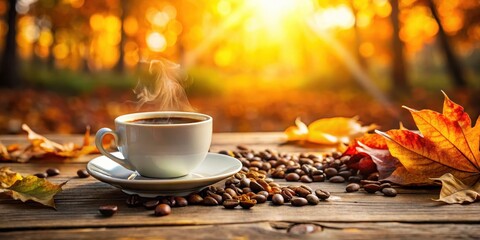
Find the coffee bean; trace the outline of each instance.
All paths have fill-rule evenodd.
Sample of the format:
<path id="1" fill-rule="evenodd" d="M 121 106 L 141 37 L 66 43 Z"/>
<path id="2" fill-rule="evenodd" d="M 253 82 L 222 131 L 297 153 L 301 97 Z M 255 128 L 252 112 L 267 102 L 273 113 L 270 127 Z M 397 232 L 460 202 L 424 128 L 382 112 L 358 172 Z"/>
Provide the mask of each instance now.
<path id="1" fill-rule="evenodd" d="M 330 167 L 324 170 L 324 171 L 326 175 L 327 178 L 330 178 L 337 175 L 338 173 L 337 169 Z"/>
<path id="2" fill-rule="evenodd" d="M 395 197 L 397 195 L 397 191 L 393 188 L 392 188 L 386 187 L 388 188 L 384 188 L 381 190 L 384 195 L 388 197 Z"/>
<path id="3" fill-rule="evenodd" d="M 216 200 L 218 204 L 222 204 L 223 200 L 222 196 L 219 195 L 211 192 L 209 192 L 208 195 L 209 196 L 215 199 Z"/>
<path id="4" fill-rule="evenodd" d="M 320 189 L 318 189 L 314 191 L 316 192 L 315 193 L 319 199 L 324 200 L 328 199 L 330 196 L 330 192 Z"/>
<path id="5" fill-rule="evenodd" d="M 244 151 L 246 151 L 250 149 L 246 146 L 244 145 L 237 145 L 237 149 Z"/>
<path id="6" fill-rule="evenodd" d="M 250 185 L 251 180 L 249 178 L 245 177 L 240 180 L 240 184 L 239 187 L 242 188 L 249 187 Z"/>
<path id="7" fill-rule="evenodd" d="M 362 186 L 368 184 L 373 184 L 380 185 L 382 184 L 378 181 L 369 180 L 363 179 L 365 180 L 361 180 L 360 183 Z"/>
<path id="8" fill-rule="evenodd" d="M 391 184 L 389 183 L 383 183 L 380 185 L 381 189 L 387 188 L 391 188 Z"/>
<path id="9" fill-rule="evenodd" d="M 304 188 L 310 192 L 311 193 L 313 193 L 314 192 L 312 188 L 306 185 L 300 185 L 300 187 Z"/>
<path id="10" fill-rule="evenodd" d="M 206 206 L 215 206 L 219 204 L 218 201 L 214 198 L 210 196 L 208 196 L 204 198 L 202 204 Z"/>
<path id="11" fill-rule="evenodd" d="M 272 203 L 275 205 L 283 205 L 284 203 L 284 197 L 280 194 L 274 194 L 272 197 Z"/>
<path id="12" fill-rule="evenodd" d="M 246 188 L 242 188 L 242 192 L 245 194 L 253 191 L 248 187 L 244 187 Z"/>
<path id="13" fill-rule="evenodd" d="M 337 174 L 343 177 L 344 179 L 348 179 L 352 174 L 349 170 L 343 170 L 345 171 L 341 171 Z"/>
<path id="14" fill-rule="evenodd" d="M 237 193 L 231 188 L 226 188 L 225 191 L 225 193 L 229 194 L 232 198 L 236 197 L 237 195 Z"/>
<path id="15" fill-rule="evenodd" d="M 261 191 L 256 194 L 258 195 L 262 195 L 266 197 L 264 198 L 268 198 L 269 197 L 269 193 L 266 191 Z"/>
<path id="16" fill-rule="evenodd" d="M 302 197 L 295 197 L 290 201 L 292 206 L 304 206 L 308 204 L 308 203 L 307 199 L 306 199 Z"/>
<path id="17" fill-rule="evenodd" d="M 286 202 L 290 202 L 290 201 L 296 194 L 293 190 L 286 188 L 288 189 L 284 189 L 281 191 L 281 195 L 283 198 L 285 203 Z"/>
<path id="18" fill-rule="evenodd" d="M 297 195 L 301 197 L 305 197 L 312 192 L 307 189 L 302 187 L 296 187 L 298 188 L 294 188 L 296 189 L 294 190 Z"/>
<path id="19" fill-rule="evenodd" d="M 300 179 L 301 182 L 306 183 L 311 183 L 313 180 L 307 175 L 303 175 Z"/>
<path id="20" fill-rule="evenodd" d="M 267 197 L 263 196 L 265 195 L 263 195 L 259 194 L 255 195 L 251 198 L 254 199 L 258 202 L 257 203 L 261 204 L 266 202 L 267 201 Z"/>
<path id="21" fill-rule="evenodd" d="M 56 168 L 50 168 L 46 170 L 46 172 L 49 177 L 58 175 L 60 174 L 60 170 Z"/>
<path id="22" fill-rule="evenodd" d="M 361 179 L 361 177 L 357 176 L 351 176 L 348 178 L 348 182 L 353 183 L 360 183 Z"/>
<path id="23" fill-rule="evenodd" d="M 306 197 L 307 200 L 309 204 L 314 205 L 320 204 L 319 203 L 320 201 L 318 197 L 314 194 L 308 194 Z"/>
<path id="24" fill-rule="evenodd" d="M 356 183 L 351 183 L 347 185 L 346 188 L 346 192 L 355 192 L 359 190 L 360 189 L 360 185 Z"/>
<path id="25" fill-rule="evenodd" d="M 77 176 L 80 178 L 87 178 L 91 175 L 84 169 L 79 169 L 77 172 Z"/>
<path id="26" fill-rule="evenodd" d="M 325 180 L 325 175 L 323 174 L 321 175 L 316 175 L 312 176 L 313 182 L 324 182 Z"/>
<path id="27" fill-rule="evenodd" d="M 254 193 L 258 193 L 258 192 L 266 190 L 264 188 L 264 187 L 257 182 L 253 181 L 251 181 L 250 184 L 250 188 Z"/>
<path id="28" fill-rule="evenodd" d="M 187 199 L 186 199 L 183 197 L 175 197 L 175 207 L 184 207 L 188 205 L 188 203 Z"/>
<path id="29" fill-rule="evenodd" d="M 225 185 L 226 186 L 228 186 L 232 184 L 234 185 L 238 185 L 240 184 L 240 180 L 235 178 L 230 178 L 226 180 Z"/>
<path id="30" fill-rule="evenodd" d="M 288 181 L 297 181 L 301 178 L 300 177 L 297 173 L 291 172 L 293 173 L 289 173 L 285 176 L 285 180 Z"/>
<path id="31" fill-rule="evenodd" d="M 223 201 L 233 199 L 233 197 L 229 194 L 225 192 L 225 193 L 222 194 L 222 199 Z"/>
<path id="32" fill-rule="evenodd" d="M 224 208 L 228 209 L 232 209 L 239 205 L 240 203 L 240 201 L 236 199 L 228 199 L 227 201 L 226 199 L 223 203 Z"/>
<path id="33" fill-rule="evenodd" d="M 345 182 L 345 178 L 339 175 L 335 176 L 334 176 L 329 179 L 329 182 L 336 183 L 341 183 Z"/>
<path id="34" fill-rule="evenodd" d="M 128 207 L 135 207 L 140 205 L 141 203 L 140 198 L 139 196 L 135 194 L 136 195 L 129 195 L 126 200 L 126 203 Z"/>
<path id="35" fill-rule="evenodd" d="M 48 174 L 47 176 L 47 173 L 37 173 L 33 175 L 36 176 L 38 178 L 47 178 Z"/>
<path id="36" fill-rule="evenodd" d="M 169 205 L 165 204 L 160 204 L 156 206 L 154 213 L 157 216 L 165 216 L 170 214 L 171 212 L 171 207 Z"/>
<path id="37" fill-rule="evenodd" d="M 103 216 L 108 217 L 112 216 L 117 212 L 118 208 L 116 205 L 103 205 L 98 208 L 99 211 Z"/>
<path id="38" fill-rule="evenodd" d="M 162 204 L 166 204 L 170 206 L 171 207 L 175 206 L 176 202 L 174 197 L 173 196 L 169 196 L 167 197 L 163 197 L 160 199 L 160 203 Z"/>
<path id="39" fill-rule="evenodd" d="M 369 193 L 374 193 L 380 190 L 381 190 L 381 189 L 380 185 L 376 184 L 367 184 L 363 186 L 364 190 Z"/>
<path id="40" fill-rule="evenodd" d="M 256 205 L 257 201 L 254 199 L 250 199 L 248 200 L 240 201 L 240 206 L 244 209 L 249 209 Z"/>
<path id="41" fill-rule="evenodd" d="M 143 205 L 145 208 L 146 209 L 151 210 L 155 209 L 158 204 L 160 204 L 160 201 L 157 199 L 153 200 L 152 200 L 144 202 Z"/>
<path id="42" fill-rule="evenodd" d="M 192 205 L 195 205 L 202 204 L 202 203 L 204 199 L 198 194 L 191 194 L 187 196 L 188 203 Z"/>

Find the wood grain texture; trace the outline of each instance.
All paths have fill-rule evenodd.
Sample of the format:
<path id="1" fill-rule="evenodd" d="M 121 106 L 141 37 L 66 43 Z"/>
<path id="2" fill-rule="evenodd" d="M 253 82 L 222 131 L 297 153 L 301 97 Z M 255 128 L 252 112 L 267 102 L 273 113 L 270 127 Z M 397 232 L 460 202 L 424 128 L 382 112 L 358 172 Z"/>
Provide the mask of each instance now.
<path id="1" fill-rule="evenodd" d="M 193 226 L 171 226 L 149 227 L 102 228 L 62 229 L 34 230 L 0 232 L 0 238 L 12 240 L 19 239 L 30 240 L 51 239 L 49 240 L 64 239 L 148 239 L 243 239 L 274 239 L 278 240 L 291 239 L 429 239 L 480 239 L 480 232 L 476 230 L 479 225 L 467 224 L 415 224 L 391 222 L 387 223 L 328 223 L 316 222 L 320 230 L 309 234 L 297 234 L 289 233 L 288 228 L 294 223 L 282 222 L 258 222 L 260 223 L 228 224 Z M 279 225 L 285 226 L 281 228 L 275 228 Z"/>
<path id="2" fill-rule="evenodd" d="M 86 162 L 99 155 L 88 155 L 79 160 L 65 162 L 37 160 L 25 164 L 11 163 L 0 163 L 0 166 L 7 166 L 24 175 L 42 172 L 51 167 L 59 168 L 61 172 L 59 176 L 48 178 L 53 182 L 59 183 L 68 180 L 63 191 L 55 197 L 57 211 L 32 202 L 24 203 L 0 195 L 0 239 L 84 239 L 121 238 L 126 237 L 148 239 L 197 238 L 224 239 L 243 239 L 266 238 L 285 239 L 293 237 L 285 232 L 291 223 L 316 223 L 324 230 L 307 236 L 312 239 L 325 238 L 359 239 L 372 238 L 425 238 L 429 236 L 439 236 L 443 238 L 478 238 L 479 233 L 475 230 L 480 222 L 480 204 L 458 205 L 447 205 L 430 200 L 437 197 L 439 192 L 439 188 L 407 188 L 398 189 L 399 195 L 392 199 L 379 194 L 368 194 L 364 192 L 345 193 L 345 184 L 337 184 L 325 182 L 307 184 L 315 189 L 319 188 L 332 192 L 332 197 L 316 206 L 294 207 L 289 205 L 279 206 L 272 206 L 267 203 L 258 205 L 250 210 L 237 209 L 227 210 L 222 207 L 189 206 L 182 208 L 174 208 L 171 215 L 164 217 L 155 217 L 152 210 L 146 210 L 142 207 L 130 208 L 125 205 L 126 195 L 118 189 L 92 178 L 81 179 L 76 176 L 76 170 L 85 168 Z M 213 136 L 212 152 L 235 149 L 236 145 L 243 144 L 260 151 L 268 148 L 285 152 L 322 152 L 325 148 L 302 148 L 295 145 L 280 145 L 282 133 L 220 133 Z M 115 204 L 119 206 L 119 212 L 111 218 L 104 218 L 98 212 L 98 206 L 106 204 Z M 24 136 L 0 136 L 2 143 L 21 143 L 26 144 Z M 81 140 L 81 136 L 58 136 L 50 136 L 60 142 Z M 284 186 L 301 184 L 275 180 Z"/>

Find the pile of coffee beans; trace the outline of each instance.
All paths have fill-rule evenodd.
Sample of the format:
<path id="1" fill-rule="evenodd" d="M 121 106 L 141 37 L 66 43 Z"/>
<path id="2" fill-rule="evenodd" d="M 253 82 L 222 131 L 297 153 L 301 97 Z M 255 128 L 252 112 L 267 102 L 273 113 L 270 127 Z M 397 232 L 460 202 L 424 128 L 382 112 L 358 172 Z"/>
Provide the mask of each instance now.
<path id="1" fill-rule="evenodd" d="M 44 178 L 56 176 L 60 174 L 60 170 L 56 168 L 47 168 L 45 172 L 37 173 L 33 175 L 39 178 Z"/>
<path id="2" fill-rule="evenodd" d="M 289 182 L 300 182 L 305 183 L 329 181 L 333 183 L 358 182 L 363 179 L 374 180 L 378 180 L 378 173 L 373 173 L 363 177 L 358 170 L 349 168 L 347 164 L 351 156 L 344 156 L 339 152 L 334 152 L 327 154 L 295 153 L 282 153 L 268 149 L 264 151 L 255 151 L 245 146 L 239 145 L 235 151 L 228 151 L 224 150 L 219 152 L 236 158 L 240 160 L 243 166 L 242 171 L 247 172 L 251 171 L 263 173 L 268 176 L 275 179 L 284 179 Z"/>
<path id="3" fill-rule="evenodd" d="M 396 196 L 396 191 L 389 184 L 378 180 L 378 172 L 363 177 L 358 170 L 349 168 L 346 164 L 350 158 L 349 156 L 341 156 L 341 153 L 335 152 L 321 155 L 305 153 L 280 153 L 272 150 L 256 151 L 242 145 L 233 151 L 224 150 L 219 152 L 239 159 L 243 166 L 239 172 L 225 180 L 224 187 L 210 186 L 199 192 L 192 193 L 185 197 L 164 196 L 151 199 L 143 198 L 136 195 L 130 195 L 126 201 L 127 206 L 132 207 L 142 206 L 146 209 L 154 210 L 154 216 L 165 216 L 170 214 L 173 208 L 191 205 L 214 206 L 222 206 L 226 209 L 250 209 L 258 204 L 268 203 L 273 206 L 278 206 L 288 204 L 295 207 L 299 207 L 307 205 L 316 205 L 330 197 L 330 192 L 320 189 L 312 189 L 307 183 L 328 181 L 334 183 L 350 182 L 346 189 L 347 192 L 355 192 L 362 189 L 367 193 L 379 191 L 386 196 Z M 297 185 L 281 186 L 274 179 L 283 179 L 288 182 L 300 182 L 303 184 Z"/>

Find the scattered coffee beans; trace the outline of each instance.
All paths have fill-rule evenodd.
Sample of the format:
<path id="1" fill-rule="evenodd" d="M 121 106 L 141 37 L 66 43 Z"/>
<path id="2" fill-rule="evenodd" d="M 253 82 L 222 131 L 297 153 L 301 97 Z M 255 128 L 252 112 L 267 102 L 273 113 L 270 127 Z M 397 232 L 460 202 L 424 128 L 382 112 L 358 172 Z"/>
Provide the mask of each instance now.
<path id="1" fill-rule="evenodd" d="M 175 207 L 184 207 L 188 205 L 188 203 L 187 199 L 186 199 L 183 197 L 175 197 Z"/>
<path id="2" fill-rule="evenodd" d="M 86 171 L 88 170 L 83 169 L 79 169 L 77 172 L 77 176 L 80 178 L 87 178 L 91 175 Z"/>
<path id="3" fill-rule="evenodd" d="M 206 206 L 214 206 L 218 205 L 218 201 L 214 198 L 210 196 L 208 196 L 204 198 L 202 204 Z"/>
<path id="4" fill-rule="evenodd" d="M 284 203 L 284 197 L 280 194 L 274 194 L 272 198 L 272 202 L 273 204 L 278 206 L 279 205 L 283 205 Z"/>
<path id="5" fill-rule="evenodd" d="M 297 181 L 301 178 L 300 177 L 297 173 L 290 173 L 286 175 L 285 178 L 286 181 Z"/>
<path id="6" fill-rule="evenodd" d="M 315 193 L 318 198 L 322 200 L 325 200 L 329 198 L 331 194 L 330 193 L 330 192 L 320 189 L 316 189 L 318 190 L 315 190 Z"/>
<path id="7" fill-rule="evenodd" d="M 320 204 L 319 203 L 320 201 L 318 197 L 314 194 L 308 194 L 306 197 L 307 200 L 309 204 L 314 205 Z"/>
<path id="8" fill-rule="evenodd" d="M 160 201 L 156 199 L 154 200 L 152 200 L 144 202 L 143 205 L 145 208 L 146 209 L 151 210 L 155 209 L 158 204 L 160 204 Z"/>
<path id="9" fill-rule="evenodd" d="M 99 211 L 103 216 L 108 217 L 112 216 L 118 211 L 118 207 L 115 205 L 103 205 L 98 208 Z"/>
<path id="10" fill-rule="evenodd" d="M 248 199 L 241 201 L 240 202 L 240 206 L 244 209 L 249 209 L 256 205 L 257 201 L 254 199 Z"/>
<path id="11" fill-rule="evenodd" d="M 293 206 L 304 206 L 308 204 L 308 203 L 307 199 L 306 199 L 302 197 L 294 197 L 293 199 L 292 197 L 291 204 Z"/>
<path id="12" fill-rule="evenodd" d="M 330 182 L 335 183 L 341 183 L 345 182 L 345 178 L 339 175 L 335 176 L 334 176 L 329 179 Z"/>
<path id="13" fill-rule="evenodd" d="M 367 184 L 363 186 L 364 190 L 369 193 L 374 193 L 380 190 L 381 190 L 381 186 L 377 184 L 369 183 L 371 184 Z"/>
<path id="14" fill-rule="evenodd" d="M 232 209 L 236 207 L 240 204 L 240 201 L 236 199 L 228 199 L 223 202 L 223 206 L 227 209 Z"/>
<path id="15" fill-rule="evenodd" d="M 129 195 L 126 200 L 126 205 L 129 207 L 135 207 L 141 205 L 140 197 L 139 196 L 135 194 L 136 195 Z"/>
<path id="16" fill-rule="evenodd" d="M 165 204 L 160 204 L 156 206 L 154 213 L 157 216 L 165 216 L 170 214 L 171 212 L 171 207 L 169 205 Z"/>
<path id="17" fill-rule="evenodd" d="M 374 173 L 363 176 L 359 171 L 351 169 L 345 164 L 350 160 L 350 156 L 343 156 L 339 153 L 335 152 L 325 155 L 319 155 L 303 153 L 297 154 L 281 153 L 268 149 L 264 151 L 255 151 L 243 145 L 237 147 L 237 150 L 231 151 L 224 150 L 219 153 L 237 158 L 243 166 L 240 172 L 225 180 L 223 187 L 210 186 L 198 192 L 192 193 L 185 197 L 160 197 L 156 199 L 144 199 L 134 195 L 127 198 L 127 205 L 131 207 L 142 205 L 149 209 L 155 208 L 155 215 L 162 216 L 170 214 L 172 207 L 183 207 L 189 205 L 215 206 L 220 205 L 227 209 L 234 209 L 239 205 L 245 209 L 250 209 L 256 205 L 271 201 L 272 205 L 283 205 L 289 202 L 293 206 L 317 205 L 323 200 L 327 200 L 330 196 L 330 192 L 320 189 L 313 190 L 308 183 L 328 181 L 332 183 L 342 183 L 348 181 L 349 183 L 346 187 L 346 192 L 355 192 L 363 188 L 367 192 L 373 192 L 381 191 L 386 196 L 395 196 L 396 192 L 388 182 L 378 180 L 378 174 Z M 289 182 L 301 182 L 307 185 L 287 186 L 282 186 L 273 180 L 278 177 Z M 80 169 L 76 174 L 88 177 L 88 172 Z"/>
<path id="18" fill-rule="evenodd" d="M 388 188 L 384 188 L 381 190 L 384 195 L 390 197 L 395 197 L 397 195 L 397 191 L 393 188 L 387 187 Z"/>
<path id="19" fill-rule="evenodd" d="M 356 183 L 351 183 L 347 185 L 346 188 L 346 192 L 354 192 L 359 191 L 360 187 L 360 185 Z"/>
<path id="20" fill-rule="evenodd" d="M 46 178 L 48 176 L 47 173 L 37 173 L 33 175 L 37 177 L 40 178 Z"/>
<path id="21" fill-rule="evenodd" d="M 60 170 L 56 168 L 50 168 L 46 170 L 47 175 L 50 177 L 55 176 L 60 174 Z"/>

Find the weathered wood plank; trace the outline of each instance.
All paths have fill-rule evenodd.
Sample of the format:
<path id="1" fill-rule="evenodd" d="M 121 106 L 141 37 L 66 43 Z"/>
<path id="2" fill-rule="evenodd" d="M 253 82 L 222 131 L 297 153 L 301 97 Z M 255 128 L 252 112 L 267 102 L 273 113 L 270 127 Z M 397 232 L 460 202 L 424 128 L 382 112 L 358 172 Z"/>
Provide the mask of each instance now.
<path id="1" fill-rule="evenodd" d="M 145 210 L 141 207 L 135 208 L 128 208 L 125 203 L 126 195 L 119 190 L 107 184 L 98 181 L 93 178 L 81 179 L 75 177 L 77 169 L 84 167 L 85 163 L 44 165 L 40 163 L 30 163 L 28 164 L 5 164 L 22 173 L 33 173 L 43 171 L 46 167 L 54 166 L 59 167 L 62 173 L 57 177 L 49 178 L 54 182 L 70 181 L 65 185 L 64 191 L 56 196 L 57 211 L 42 207 L 34 203 L 25 204 L 5 197 L 0 198 L 0 229 L 24 229 L 58 227 L 133 226 L 190 225 L 197 225 L 265 221 L 317 221 L 340 222 L 350 221 L 361 222 L 395 221 L 408 222 L 463 222 L 480 223 L 479 211 L 480 205 L 476 204 L 466 205 L 445 205 L 432 201 L 438 194 L 438 189 L 399 189 L 399 195 L 394 198 L 385 197 L 380 194 L 368 194 L 363 192 L 351 193 L 345 193 L 345 184 L 335 184 L 326 182 L 309 184 L 313 189 L 320 188 L 332 192 L 331 199 L 316 206 L 308 206 L 299 208 L 288 205 L 276 207 L 265 204 L 256 206 L 251 210 L 236 209 L 231 211 L 219 207 L 190 206 L 183 208 L 174 208 L 172 214 L 166 217 L 154 217 L 151 211 Z M 101 217 L 97 211 L 97 207 L 104 204 L 117 204 L 120 209 L 116 216 L 106 219 Z M 300 184 L 277 180 L 282 185 Z"/>
<path id="2" fill-rule="evenodd" d="M 256 206 L 250 210 L 226 210 L 222 207 L 189 206 L 184 208 L 174 208 L 171 215 L 164 217 L 154 217 L 151 210 L 145 210 L 141 207 L 135 208 L 128 208 L 125 203 L 126 195 L 119 190 L 92 178 L 82 179 L 76 178 L 76 170 L 85 168 L 86 162 L 99 155 L 88 155 L 74 161 L 60 162 L 37 160 L 27 164 L 9 163 L 0 163 L 0 166 L 7 166 L 25 175 L 41 172 L 50 167 L 58 167 L 61 171 L 61 175 L 49 179 L 58 183 L 69 180 L 64 189 L 56 198 L 57 210 L 46 208 L 34 203 L 22 203 L 0 195 L 0 239 L 30 239 L 121 238 L 126 237 L 175 239 L 184 237 L 190 239 L 194 236 L 201 238 L 221 239 L 238 238 L 271 238 L 284 239 L 291 238 L 282 227 L 286 224 L 274 224 L 274 229 L 266 222 L 315 222 L 323 227 L 323 231 L 308 235 L 315 240 L 321 237 L 349 239 L 382 238 L 424 238 L 434 236 L 441 238 L 479 238 L 476 228 L 480 222 L 480 204 L 460 205 L 446 205 L 430 200 L 437 197 L 439 189 L 399 189 L 399 195 L 394 198 L 387 198 L 380 194 L 352 193 L 345 193 L 345 184 L 319 183 L 308 184 L 314 189 L 319 188 L 332 192 L 332 198 L 315 206 L 308 206 L 299 208 L 288 205 L 277 207 L 266 204 Z M 272 149 L 285 152 L 317 152 L 329 150 L 315 146 L 303 147 L 282 144 L 283 133 L 214 133 L 211 151 L 231 150 L 241 143 L 257 150 Z M 102 218 L 97 211 L 98 206 L 106 204 L 117 204 L 121 210 L 112 218 Z M 5 144 L 14 143 L 26 144 L 26 136 L 0 136 L 0 141 Z M 47 137 L 60 142 L 74 141 L 81 144 L 81 135 L 67 136 L 52 135 Z M 300 184 L 277 181 L 283 185 Z"/>
<path id="3" fill-rule="evenodd" d="M 288 228 L 293 223 L 276 223 L 260 222 L 258 223 L 234 224 L 204 225 L 200 226 L 174 226 L 152 227 L 102 228 L 60 229 L 12 231 L 13 232 L 0 232 L 0 238 L 5 239 L 21 239 L 30 240 L 43 239 L 47 238 L 52 240 L 59 239 L 140 239 L 266 239 L 264 238 L 281 240 L 286 239 L 401 239 L 476 239 L 480 238 L 480 232 L 476 230 L 479 225 L 469 224 L 415 224 L 391 222 L 387 223 L 327 223 L 319 222 L 314 223 L 321 227 L 318 231 L 307 234 L 295 234 L 286 232 Z M 271 226 L 285 226 L 286 228 L 275 228 Z"/>

